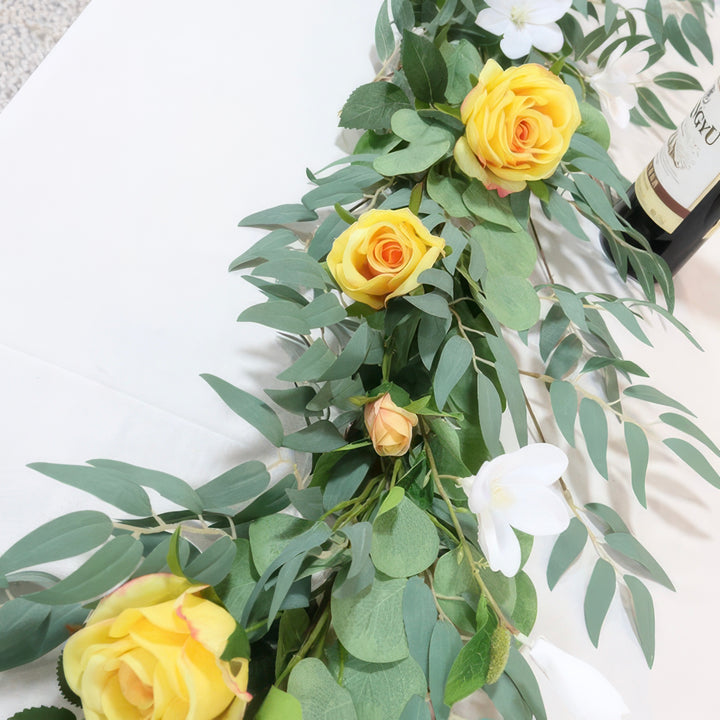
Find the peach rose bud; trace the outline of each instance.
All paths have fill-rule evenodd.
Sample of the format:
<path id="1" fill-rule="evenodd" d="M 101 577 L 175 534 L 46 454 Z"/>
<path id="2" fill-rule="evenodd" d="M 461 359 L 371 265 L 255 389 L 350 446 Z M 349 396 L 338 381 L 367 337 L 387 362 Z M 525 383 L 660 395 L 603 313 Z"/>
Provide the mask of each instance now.
<path id="1" fill-rule="evenodd" d="M 413 429 L 417 424 L 418 420 L 416 415 L 397 406 L 393 401 L 389 393 L 386 393 L 376 400 L 365 405 L 364 415 L 365 423 L 375 450 L 379 455 L 396 457 L 401 456 L 409 451 Z"/>

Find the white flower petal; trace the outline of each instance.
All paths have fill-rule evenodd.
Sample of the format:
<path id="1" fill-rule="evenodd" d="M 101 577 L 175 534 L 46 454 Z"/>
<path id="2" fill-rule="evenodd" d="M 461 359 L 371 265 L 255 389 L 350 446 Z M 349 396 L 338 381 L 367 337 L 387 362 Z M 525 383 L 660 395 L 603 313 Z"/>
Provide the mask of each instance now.
<path id="1" fill-rule="evenodd" d="M 478 540 L 481 548 L 492 570 L 501 572 L 508 577 L 512 577 L 517 574 L 521 563 L 521 551 L 519 542 L 510 525 L 495 513 L 484 511 L 479 513 Z"/>
<path id="2" fill-rule="evenodd" d="M 572 4 L 572 0 L 536 0 L 528 3 L 528 22 L 533 24 L 544 25 L 548 24 L 560 19 L 569 11 Z"/>
<path id="3" fill-rule="evenodd" d="M 499 36 L 503 35 L 506 31 L 512 28 L 513 24 L 509 17 L 492 8 L 486 8 L 480 12 L 476 20 L 476 24 L 483 29 L 495 35 Z"/>
<path id="4" fill-rule="evenodd" d="M 564 37 L 562 32 L 556 23 L 539 25 L 535 24 L 528 26 L 532 41 L 532 45 L 543 52 L 558 52 L 562 47 L 564 43 Z"/>
<path id="5" fill-rule="evenodd" d="M 503 517 L 514 528 L 533 535 L 550 535 L 559 534 L 567 528 L 570 519 L 567 507 L 557 492 L 547 487 L 526 485 L 512 489 L 516 494 L 516 502 L 503 510 Z"/>
<path id="6" fill-rule="evenodd" d="M 574 720 L 621 720 L 629 711 L 619 693 L 599 671 L 575 657 L 561 650 L 543 638 L 539 638 L 532 646 L 526 646 L 527 653 L 548 678 L 563 700 Z"/>
<path id="7" fill-rule="evenodd" d="M 501 456 L 482 466 L 480 473 L 488 466 L 488 473 L 492 477 L 502 477 L 502 485 L 509 486 L 518 483 L 537 483 L 548 485 L 556 481 L 566 471 L 568 464 L 567 454 L 555 446 L 547 443 L 536 443 L 528 445 L 508 454 Z"/>
<path id="8" fill-rule="evenodd" d="M 514 26 L 506 31 L 500 43 L 500 48 L 504 55 L 510 59 L 517 59 L 528 55 L 532 46 L 532 37 L 530 32 L 527 27 L 521 30 Z"/>

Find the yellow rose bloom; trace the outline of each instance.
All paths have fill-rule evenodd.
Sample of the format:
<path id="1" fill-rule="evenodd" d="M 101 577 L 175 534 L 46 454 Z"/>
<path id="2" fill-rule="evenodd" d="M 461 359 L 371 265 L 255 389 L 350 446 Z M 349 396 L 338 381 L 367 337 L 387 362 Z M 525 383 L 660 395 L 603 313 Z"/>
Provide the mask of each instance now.
<path id="1" fill-rule="evenodd" d="M 379 455 L 398 457 L 408 452 L 412 437 L 413 428 L 417 425 L 418 419 L 416 415 L 397 406 L 393 401 L 389 393 L 386 393 L 376 400 L 365 405 L 364 412 L 365 423 L 374 448 Z"/>
<path id="2" fill-rule="evenodd" d="M 64 674 L 71 689 L 81 697 L 85 720 L 240 720 L 251 697 L 246 691 L 248 678 L 248 660 L 242 658 L 228 662 L 220 659 L 237 624 L 225 609 L 198 595 L 208 586 L 191 584 L 184 579 L 168 574 L 155 574 L 141 577 L 127 583 L 103 599 L 89 617 L 85 626 L 69 638 L 63 653 Z"/>
<path id="3" fill-rule="evenodd" d="M 430 268 L 442 254 L 445 243 L 442 238 L 431 235 L 416 215 L 407 208 L 396 210 L 373 209 L 363 214 L 335 240 L 327 259 L 328 268 L 342 290 L 352 299 L 366 304 L 375 309 L 381 309 L 389 299 L 407 294 L 419 286 L 418 277 L 423 271 Z"/>
<path id="4" fill-rule="evenodd" d="M 454 156 L 461 170 L 468 176 L 479 179 L 490 189 L 496 189 L 501 196 L 524 189 L 528 180 L 539 180 L 551 176 L 568 148 L 571 138 L 581 121 L 581 115 L 573 90 L 557 76 L 541 65 L 528 64 L 503 70 L 497 62 L 489 59 L 478 77 L 478 83 L 466 97 L 461 106 L 461 118 L 466 127 L 465 135 L 455 144 Z"/>

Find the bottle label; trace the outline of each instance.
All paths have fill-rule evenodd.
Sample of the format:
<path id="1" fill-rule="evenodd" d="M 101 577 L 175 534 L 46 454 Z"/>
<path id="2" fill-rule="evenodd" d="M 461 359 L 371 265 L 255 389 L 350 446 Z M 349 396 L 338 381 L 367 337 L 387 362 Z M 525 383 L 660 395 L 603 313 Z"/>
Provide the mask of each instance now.
<path id="1" fill-rule="evenodd" d="M 655 223 L 669 233 L 673 232 L 720 179 L 720 78 L 701 99 L 641 174 L 635 185 L 636 195 L 642 207 Z"/>

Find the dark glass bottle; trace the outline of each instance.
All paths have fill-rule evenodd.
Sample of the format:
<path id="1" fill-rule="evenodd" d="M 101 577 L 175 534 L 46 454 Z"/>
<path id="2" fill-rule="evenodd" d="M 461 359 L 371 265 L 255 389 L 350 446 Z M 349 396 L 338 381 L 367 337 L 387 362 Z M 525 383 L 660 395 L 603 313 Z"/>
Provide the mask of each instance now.
<path id="1" fill-rule="evenodd" d="M 647 239 L 655 253 L 665 259 L 673 275 L 695 253 L 720 222 L 720 115 L 720 80 L 698 102 L 691 112 L 640 175 L 628 193 L 630 204 L 620 203 L 615 209 L 630 225 Z"/>

